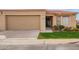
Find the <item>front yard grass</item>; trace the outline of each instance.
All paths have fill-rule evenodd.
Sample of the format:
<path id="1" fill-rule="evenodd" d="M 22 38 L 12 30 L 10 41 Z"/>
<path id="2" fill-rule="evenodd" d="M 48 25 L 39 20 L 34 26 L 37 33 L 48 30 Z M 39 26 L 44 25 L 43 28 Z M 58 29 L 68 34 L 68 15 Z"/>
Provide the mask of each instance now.
<path id="1" fill-rule="evenodd" d="M 79 32 L 43 32 L 45 33 L 40 33 L 38 37 L 38 39 L 79 39 Z"/>

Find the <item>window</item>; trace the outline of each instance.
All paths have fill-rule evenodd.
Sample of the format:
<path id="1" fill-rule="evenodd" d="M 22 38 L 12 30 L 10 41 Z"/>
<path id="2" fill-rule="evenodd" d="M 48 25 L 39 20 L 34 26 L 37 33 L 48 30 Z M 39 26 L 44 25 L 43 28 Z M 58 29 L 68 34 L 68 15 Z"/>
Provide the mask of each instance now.
<path id="1" fill-rule="evenodd" d="M 57 25 L 61 25 L 61 16 L 58 16 L 57 19 Z"/>
<path id="2" fill-rule="evenodd" d="M 64 16 L 62 22 L 64 26 L 68 26 L 69 22 L 68 24 L 69 20 L 69 17 L 68 16 Z"/>
<path id="3" fill-rule="evenodd" d="M 63 18 L 61 21 L 61 16 L 58 16 L 57 19 L 57 25 L 61 25 L 68 26 L 69 24 L 69 17 L 67 16 L 62 16 Z M 61 23 L 62 21 L 62 25 Z"/>

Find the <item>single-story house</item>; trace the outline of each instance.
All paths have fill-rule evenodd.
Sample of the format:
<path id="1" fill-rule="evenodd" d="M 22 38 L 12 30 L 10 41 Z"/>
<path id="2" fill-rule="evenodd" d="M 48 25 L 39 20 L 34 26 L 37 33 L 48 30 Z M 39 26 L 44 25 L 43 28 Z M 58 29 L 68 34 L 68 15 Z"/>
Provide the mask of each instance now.
<path id="1" fill-rule="evenodd" d="M 61 10 L 52 10 L 38 9 L 25 9 L 27 10 L 23 9 L 17 9 L 15 10 L 0 10 L 0 30 L 40 30 L 42 32 L 46 31 L 47 28 L 50 28 L 50 30 L 52 26 L 60 24 L 61 25 L 67 26 L 70 27 L 74 27 L 75 29 L 76 25 L 76 14 L 78 13 L 74 12 L 67 11 Z"/>

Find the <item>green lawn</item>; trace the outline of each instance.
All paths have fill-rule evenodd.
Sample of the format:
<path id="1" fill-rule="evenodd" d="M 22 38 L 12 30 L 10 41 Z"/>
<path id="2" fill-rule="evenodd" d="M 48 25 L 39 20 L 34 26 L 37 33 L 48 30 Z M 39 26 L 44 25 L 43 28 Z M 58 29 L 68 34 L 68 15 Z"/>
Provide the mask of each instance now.
<path id="1" fill-rule="evenodd" d="M 46 32 L 44 33 L 40 33 L 38 37 L 38 39 L 79 39 L 79 32 Z"/>

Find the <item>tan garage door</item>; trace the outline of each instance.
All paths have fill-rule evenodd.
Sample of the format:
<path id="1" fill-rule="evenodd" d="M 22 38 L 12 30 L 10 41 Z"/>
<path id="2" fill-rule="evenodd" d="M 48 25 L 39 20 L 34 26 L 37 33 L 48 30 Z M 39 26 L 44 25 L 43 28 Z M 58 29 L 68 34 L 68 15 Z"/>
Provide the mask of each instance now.
<path id="1" fill-rule="evenodd" d="M 40 20 L 40 16 L 6 16 L 7 20 L 7 30 L 35 30 L 39 29 L 40 25 L 39 27 Z"/>

